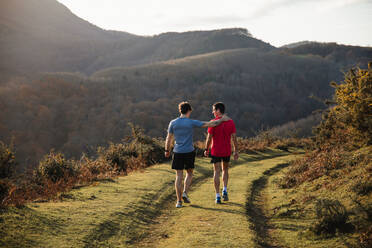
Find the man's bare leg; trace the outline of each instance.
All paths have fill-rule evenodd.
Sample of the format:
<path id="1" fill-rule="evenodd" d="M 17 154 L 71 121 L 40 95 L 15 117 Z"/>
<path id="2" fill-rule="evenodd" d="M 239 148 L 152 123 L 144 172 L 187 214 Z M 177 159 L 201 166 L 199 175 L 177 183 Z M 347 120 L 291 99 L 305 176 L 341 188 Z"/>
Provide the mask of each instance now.
<path id="1" fill-rule="evenodd" d="M 180 202 L 182 201 L 182 188 L 183 174 L 183 170 L 176 170 L 176 175 L 175 186 L 177 198 L 177 201 Z"/>
<path id="2" fill-rule="evenodd" d="M 222 167 L 222 173 L 223 187 L 222 196 L 223 194 L 223 198 L 225 201 L 229 201 L 228 200 L 227 188 L 229 176 L 228 168 L 229 170 L 229 163 L 227 162 L 223 162 Z"/>
<path id="3" fill-rule="evenodd" d="M 223 162 L 222 165 L 222 176 L 224 189 L 225 187 L 227 188 L 228 181 L 229 177 L 229 171 L 228 173 L 229 166 L 229 162 Z"/>
<path id="4" fill-rule="evenodd" d="M 193 169 L 187 169 L 186 171 L 187 173 L 184 182 L 184 190 L 182 194 L 182 197 L 185 203 L 189 203 L 191 202 L 187 194 L 189 191 L 190 186 L 192 181 L 193 173 Z"/>
<path id="5" fill-rule="evenodd" d="M 221 163 L 214 163 L 214 183 L 216 195 L 216 203 L 221 203 L 220 190 L 220 183 L 221 167 Z"/>
<path id="6" fill-rule="evenodd" d="M 221 163 L 214 163 L 214 182 L 215 190 L 216 194 L 220 192 L 219 189 L 220 191 L 220 183 L 221 167 Z"/>
<path id="7" fill-rule="evenodd" d="M 190 186 L 192 181 L 193 173 L 193 169 L 187 169 L 186 172 L 187 172 L 184 182 L 184 192 L 187 194 L 189 191 Z"/>

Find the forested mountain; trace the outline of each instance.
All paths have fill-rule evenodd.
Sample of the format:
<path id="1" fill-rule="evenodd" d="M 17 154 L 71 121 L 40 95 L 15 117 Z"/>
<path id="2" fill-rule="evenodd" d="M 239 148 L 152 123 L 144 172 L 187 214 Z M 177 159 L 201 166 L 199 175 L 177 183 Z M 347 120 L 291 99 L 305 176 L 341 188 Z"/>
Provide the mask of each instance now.
<path id="1" fill-rule="evenodd" d="M 317 56 L 289 56 L 276 51 L 264 52 L 259 49 L 233 49 L 147 65 L 101 71 L 89 78 L 65 74 L 49 74 L 33 80 L 14 79 L 0 88 L 0 105 L 3 110 L 0 114 L 0 140 L 8 141 L 13 135 L 19 157 L 35 161 L 52 148 L 63 151 L 68 157 L 77 157 L 83 152 L 91 153 L 98 145 L 103 145 L 110 141 L 118 142 L 129 130 L 127 121 L 142 126 L 150 136 L 164 136 L 169 121 L 178 115 L 177 105 L 180 101 L 189 100 L 194 107 L 193 118 L 207 120 L 212 119 L 211 106 L 216 100 L 225 102 L 229 115 L 235 120 L 239 136 L 249 136 L 262 127 L 271 127 L 307 116 L 315 109 L 324 107 L 320 103 L 308 97 L 312 94 L 324 99 L 330 95 L 329 82 L 340 74 L 331 63 Z M 196 135 L 203 138 L 201 129 Z"/>
<path id="2" fill-rule="evenodd" d="M 215 51 L 234 48 L 257 47 L 269 49 L 273 46 L 253 38 L 246 29 L 232 29 L 209 31 L 201 31 L 181 33 L 166 33 L 150 37 L 138 36 L 123 32 L 118 32 L 103 30 L 74 15 L 66 7 L 54 0 L 1 0 L 0 5 L 0 56 L 5 59 L 0 60 L 0 70 L 10 72 L 61 71 L 91 73 L 97 70 L 115 66 L 127 66 L 148 63 Z"/>
<path id="3" fill-rule="evenodd" d="M 317 55 L 322 57 L 329 61 L 337 63 L 340 67 L 345 68 L 349 68 L 356 65 L 365 65 L 371 60 L 372 56 L 372 47 L 363 47 L 342 45 L 335 43 L 305 42 L 293 43 L 280 49 L 291 54 L 300 55 Z"/>
<path id="4" fill-rule="evenodd" d="M 313 41 L 298 41 L 300 42 L 296 42 L 284 45 L 279 48 L 293 48 L 304 45 L 313 43 L 317 43 Z"/>
<path id="5" fill-rule="evenodd" d="M 110 141 L 116 142 L 129 132 L 128 121 L 140 125 L 150 136 L 164 136 L 169 121 L 177 116 L 177 103 L 188 99 L 194 107 L 193 118 L 207 120 L 211 118 L 211 105 L 218 100 L 226 103 L 227 111 L 236 123 L 239 136 L 250 136 L 263 127 L 268 128 L 306 117 L 314 110 L 326 106 L 308 96 L 313 95 L 321 99 L 329 98 L 332 92 L 328 82 L 342 80 L 341 70 L 348 66 L 372 60 L 372 48 L 345 46 L 329 43 L 306 43 L 284 48 L 276 48 L 255 38 L 245 29 L 238 28 L 208 31 L 194 31 L 182 33 L 167 33 L 146 37 L 133 35 L 128 33 L 103 30 L 79 18 L 55 0 L 1 0 L 0 6 L 0 140 L 9 143 L 13 139 L 19 161 L 24 165 L 26 161 L 33 164 L 52 148 L 63 152 L 69 157 L 79 157 L 83 151 L 93 155 L 98 145 L 105 145 Z M 203 131 L 198 131 L 196 136 L 203 139 Z"/>

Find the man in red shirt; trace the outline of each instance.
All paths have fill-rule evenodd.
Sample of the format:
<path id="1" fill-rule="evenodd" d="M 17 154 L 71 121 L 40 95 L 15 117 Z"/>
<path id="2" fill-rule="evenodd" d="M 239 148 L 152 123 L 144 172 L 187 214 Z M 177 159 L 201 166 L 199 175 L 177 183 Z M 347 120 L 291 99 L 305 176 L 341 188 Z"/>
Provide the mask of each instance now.
<path id="1" fill-rule="evenodd" d="M 234 160 L 237 160 L 239 156 L 238 153 L 237 146 L 236 129 L 233 120 L 230 120 L 223 123 L 216 127 L 212 127 L 208 128 L 208 134 L 206 140 L 206 148 L 204 153 L 205 157 L 209 155 L 209 149 L 211 146 L 211 161 L 214 165 L 214 183 L 216 195 L 216 203 L 219 204 L 221 203 L 220 189 L 220 184 L 221 164 L 222 168 L 223 188 L 222 195 L 224 201 L 228 201 L 227 185 L 228 183 L 228 169 L 231 153 L 231 139 L 233 139 L 234 151 Z M 222 102 L 218 102 L 213 104 L 212 111 L 214 115 L 216 120 L 220 119 L 225 112 L 225 107 Z"/>

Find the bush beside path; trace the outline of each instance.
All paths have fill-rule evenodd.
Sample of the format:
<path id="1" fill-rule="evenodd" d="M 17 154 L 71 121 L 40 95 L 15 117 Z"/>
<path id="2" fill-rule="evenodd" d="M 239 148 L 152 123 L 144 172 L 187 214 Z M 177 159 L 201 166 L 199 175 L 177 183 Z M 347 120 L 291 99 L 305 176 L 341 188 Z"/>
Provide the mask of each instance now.
<path id="1" fill-rule="evenodd" d="M 220 205 L 214 204 L 213 175 L 212 166 L 207 158 L 197 159 L 194 181 L 190 195 L 192 202 L 181 209 L 174 209 L 175 198 L 174 189 L 174 173 L 170 168 L 169 163 L 155 165 L 140 172 L 135 172 L 123 177 L 112 180 L 103 181 L 90 186 L 80 188 L 61 194 L 58 201 L 48 202 L 30 203 L 21 208 L 11 207 L 2 211 L 0 217 L 0 247 L 127 247 L 150 246 L 168 247 L 213 246 L 218 247 L 230 244 L 234 247 L 245 247 L 256 243 L 257 238 L 252 226 L 252 222 L 247 214 L 246 205 L 247 198 L 250 193 L 252 181 L 260 177 L 262 173 L 280 163 L 287 162 L 296 157 L 288 152 L 273 149 L 253 154 L 243 154 L 240 159 L 232 164 L 229 188 L 231 201 Z"/>

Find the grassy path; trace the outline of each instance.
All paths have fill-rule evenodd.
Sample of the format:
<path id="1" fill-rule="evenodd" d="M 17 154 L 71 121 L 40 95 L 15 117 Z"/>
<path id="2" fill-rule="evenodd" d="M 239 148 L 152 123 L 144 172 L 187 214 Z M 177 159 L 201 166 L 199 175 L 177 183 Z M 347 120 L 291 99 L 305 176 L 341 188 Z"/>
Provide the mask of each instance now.
<path id="1" fill-rule="evenodd" d="M 190 195 L 193 202 L 180 209 L 174 209 L 175 196 L 174 191 L 174 173 L 168 164 L 157 165 L 147 169 L 143 172 L 132 173 L 128 176 L 109 181 L 105 181 L 92 186 L 80 188 L 63 195 L 63 200 L 58 202 L 36 203 L 29 204 L 22 208 L 13 208 L 0 212 L 0 247 L 132 247 L 153 246 L 162 247 L 219 246 L 246 247 L 257 243 L 257 235 L 254 230 L 254 223 L 246 210 L 246 202 L 252 191 L 252 182 L 261 177 L 263 172 L 294 157 L 276 149 L 263 153 L 244 155 L 239 161 L 234 163 L 230 173 L 229 191 L 231 200 L 227 203 L 218 206 L 214 205 L 214 197 L 212 181 L 213 171 L 208 159 L 198 159 L 194 177 L 193 190 Z"/>
<path id="2" fill-rule="evenodd" d="M 181 209 L 177 209 L 171 208 L 162 215 L 160 222 L 156 225 L 149 236 L 141 242 L 141 246 L 156 247 L 251 247 L 262 246 L 262 235 L 257 235 L 257 221 L 260 222 L 262 217 L 258 213 L 252 214 L 252 212 L 257 212 L 257 207 L 253 202 L 251 198 L 255 198 L 256 186 L 256 180 L 260 180 L 264 172 L 273 168 L 280 169 L 275 165 L 284 163 L 294 158 L 294 154 L 270 159 L 250 162 L 249 156 L 243 156 L 242 160 L 247 161 L 235 166 L 230 171 L 230 179 L 229 187 L 230 201 L 217 206 L 214 202 L 213 180 L 210 178 L 199 185 L 190 193 L 192 204 L 187 204 Z"/>

